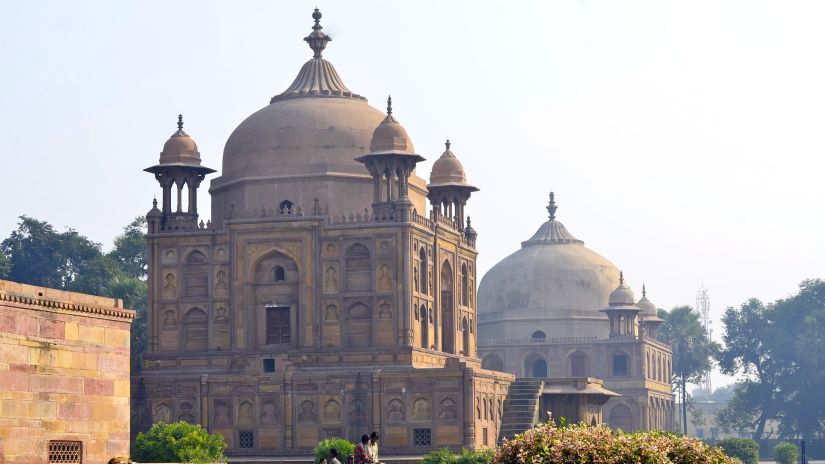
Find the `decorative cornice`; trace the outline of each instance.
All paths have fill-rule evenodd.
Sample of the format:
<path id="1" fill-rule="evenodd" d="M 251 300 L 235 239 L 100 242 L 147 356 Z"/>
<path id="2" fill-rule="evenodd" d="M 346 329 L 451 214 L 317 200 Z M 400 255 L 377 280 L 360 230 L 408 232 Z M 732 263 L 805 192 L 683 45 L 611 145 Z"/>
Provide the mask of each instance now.
<path id="1" fill-rule="evenodd" d="M 0 293 L 0 301 L 5 301 L 22 304 L 38 306 L 51 309 L 59 309 L 89 314 L 125 319 L 130 321 L 135 319 L 136 314 L 132 310 L 116 308 L 111 308 L 81 304 L 71 303 L 32 297 L 28 296 L 5 293 Z"/>

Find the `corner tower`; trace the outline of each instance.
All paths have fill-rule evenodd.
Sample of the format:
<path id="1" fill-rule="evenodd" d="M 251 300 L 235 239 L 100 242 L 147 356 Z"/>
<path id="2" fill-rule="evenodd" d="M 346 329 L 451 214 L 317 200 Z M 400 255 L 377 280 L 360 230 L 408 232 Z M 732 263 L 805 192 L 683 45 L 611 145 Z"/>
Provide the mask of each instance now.
<path id="1" fill-rule="evenodd" d="M 147 216 L 150 229 L 150 233 L 154 232 L 184 230 L 192 230 L 198 227 L 198 215 L 197 192 L 200 185 L 206 175 L 216 171 L 201 165 L 200 153 L 195 142 L 183 129 L 183 117 L 179 114 L 177 123 L 178 129 L 166 142 L 160 155 L 159 163 L 143 170 L 154 174 L 162 189 L 162 207 L 159 211 L 155 200 L 152 209 Z"/>

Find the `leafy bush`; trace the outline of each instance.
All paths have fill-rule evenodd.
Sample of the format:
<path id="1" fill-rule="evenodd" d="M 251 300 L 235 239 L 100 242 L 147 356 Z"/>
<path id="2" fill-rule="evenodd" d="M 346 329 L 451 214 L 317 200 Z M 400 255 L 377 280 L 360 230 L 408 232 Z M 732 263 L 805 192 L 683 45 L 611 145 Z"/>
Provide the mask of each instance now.
<path id="1" fill-rule="evenodd" d="M 580 462 L 601 463 L 621 463 L 628 462 L 657 464 L 674 463 L 733 464 L 734 460 L 724 454 L 721 449 L 709 446 L 699 440 L 669 433 L 655 432 L 635 433 L 629 434 L 613 430 L 603 425 L 592 427 L 585 425 L 571 425 L 561 428 L 555 426 L 552 421 L 537 426 L 504 442 L 495 454 L 491 464 L 516 464 L 529 463 L 556 464 Z"/>
<path id="2" fill-rule="evenodd" d="M 315 463 L 319 464 L 322 458 L 329 458 L 329 449 L 335 448 L 338 452 L 339 460 L 344 463 L 347 456 L 354 453 L 355 445 L 346 440 L 339 438 L 330 438 L 320 441 L 314 450 L 315 456 Z"/>
<path id="3" fill-rule="evenodd" d="M 148 432 L 138 434 L 134 444 L 133 458 L 139 462 L 171 462 L 203 464 L 226 462 L 226 458 L 223 454 L 226 444 L 222 435 L 210 435 L 203 427 L 182 421 L 169 424 L 162 423 L 154 424 Z"/>
<path id="4" fill-rule="evenodd" d="M 433 451 L 423 456 L 421 464 L 489 464 L 492 460 L 494 455 L 494 451 L 490 449 L 486 450 L 474 450 L 462 449 L 461 454 L 457 455 L 447 448 L 437 450 Z"/>
<path id="5" fill-rule="evenodd" d="M 728 456 L 739 459 L 743 464 L 758 464 L 759 456 L 759 446 L 757 442 L 751 439 L 743 438 L 731 438 L 720 439 L 716 444 L 716 446 L 720 447 Z"/>
<path id="6" fill-rule="evenodd" d="M 778 464 L 794 464 L 798 462 L 799 458 L 799 451 L 796 445 L 792 443 L 785 442 L 776 445 L 773 449 L 773 456 L 777 463 Z"/>

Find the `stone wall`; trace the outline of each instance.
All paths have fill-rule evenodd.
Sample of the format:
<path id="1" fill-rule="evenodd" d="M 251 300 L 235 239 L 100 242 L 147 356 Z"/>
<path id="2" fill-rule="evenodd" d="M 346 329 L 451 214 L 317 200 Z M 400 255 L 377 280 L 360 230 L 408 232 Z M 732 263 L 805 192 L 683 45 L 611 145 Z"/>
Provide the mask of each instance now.
<path id="1" fill-rule="evenodd" d="M 83 463 L 103 463 L 113 456 L 129 454 L 129 374 L 130 326 L 135 312 L 123 308 L 121 300 L 61 291 L 0 280 L 0 462 L 7 464 L 49 462 L 49 448 L 59 446 L 52 441 L 66 441 L 63 452 L 74 452 L 78 441 Z"/>

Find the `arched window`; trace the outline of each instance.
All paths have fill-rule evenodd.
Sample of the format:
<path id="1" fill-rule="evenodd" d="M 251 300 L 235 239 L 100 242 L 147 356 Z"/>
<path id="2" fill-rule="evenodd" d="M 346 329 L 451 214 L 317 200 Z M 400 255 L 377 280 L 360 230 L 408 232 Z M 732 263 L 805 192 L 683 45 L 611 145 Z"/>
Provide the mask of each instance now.
<path id="1" fill-rule="evenodd" d="M 471 356 L 470 335 L 468 319 L 464 317 L 461 324 L 463 348 L 463 352 L 465 356 Z"/>
<path id="2" fill-rule="evenodd" d="M 204 351 L 208 350 L 208 319 L 205 312 L 198 308 L 193 308 L 186 313 L 183 323 L 183 344 L 184 350 L 189 352 Z"/>
<path id="3" fill-rule="evenodd" d="M 629 376 L 629 368 L 628 355 L 621 353 L 612 355 L 612 376 Z"/>
<path id="4" fill-rule="evenodd" d="M 543 378 L 547 377 L 548 368 L 547 367 L 547 363 L 544 357 L 539 354 L 531 354 L 524 360 L 524 371 L 525 377 L 532 377 Z"/>
<path id="5" fill-rule="evenodd" d="M 633 419 L 631 410 L 623 404 L 618 404 L 611 410 L 608 422 L 611 427 L 615 429 L 621 429 L 624 431 L 633 431 Z"/>
<path id="6" fill-rule="evenodd" d="M 545 340 L 546 336 L 545 332 L 541 331 L 542 330 L 538 330 L 534 332 L 533 333 L 531 337 L 534 341 Z"/>
<path id="7" fill-rule="evenodd" d="M 347 346 L 352 347 L 368 347 L 372 345 L 372 321 L 370 308 L 362 303 L 356 303 L 347 310 L 346 325 L 346 336 Z"/>
<path id="8" fill-rule="evenodd" d="M 466 264 L 462 264 L 461 271 L 461 303 L 464 307 L 469 305 L 469 281 L 468 272 Z"/>
<path id="9" fill-rule="evenodd" d="M 547 377 L 547 362 L 543 359 L 538 359 L 533 362 L 532 369 L 532 377 L 536 377 L 541 378 Z"/>
<path id="10" fill-rule="evenodd" d="M 429 327 L 427 309 L 425 305 L 421 305 L 420 310 L 420 320 L 421 342 L 421 347 L 427 349 L 430 347 L 429 342 Z"/>
<path id="11" fill-rule="evenodd" d="M 503 360 L 498 356 L 494 354 L 486 355 L 482 360 L 482 369 L 486 369 L 491 370 L 503 372 L 504 370 L 503 364 Z"/>
<path id="12" fill-rule="evenodd" d="M 427 255 L 423 246 L 419 252 L 419 280 L 420 280 L 419 284 L 420 292 L 423 294 L 429 294 L 428 284 L 429 280 L 428 271 L 428 264 Z"/>
<path id="13" fill-rule="evenodd" d="M 572 377 L 587 377 L 587 358 L 585 354 L 579 352 L 575 352 L 570 357 L 570 372 Z"/>
<path id="14" fill-rule="evenodd" d="M 442 265 L 440 274 L 441 292 L 441 296 L 440 300 L 441 306 L 442 336 L 442 347 L 443 351 L 454 354 L 456 351 L 455 341 L 456 323 L 454 313 L 453 273 L 449 263 L 446 260 Z"/>
<path id="15" fill-rule="evenodd" d="M 372 264 L 369 249 L 363 245 L 358 243 L 349 247 L 345 255 L 346 265 L 346 291 L 367 291 L 371 289 L 372 277 Z"/>
<path id="16" fill-rule="evenodd" d="M 285 270 L 283 266 L 278 265 L 273 268 L 272 273 L 272 277 L 274 282 L 283 282 L 286 280 L 285 277 Z"/>
<path id="17" fill-rule="evenodd" d="M 482 399 L 483 407 L 483 416 L 484 420 L 488 420 L 489 418 L 489 407 L 487 402 L 486 399 Z"/>
<path id="18" fill-rule="evenodd" d="M 293 202 L 289 200 L 284 200 L 279 204 L 279 208 L 282 214 L 292 214 L 294 210 L 293 206 Z"/>
<path id="19" fill-rule="evenodd" d="M 187 256 L 183 270 L 183 276 L 184 296 L 189 297 L 203 297 L 208 295 L 208 261 L 206 255 L 199 251 L 194 251 Z"/>

